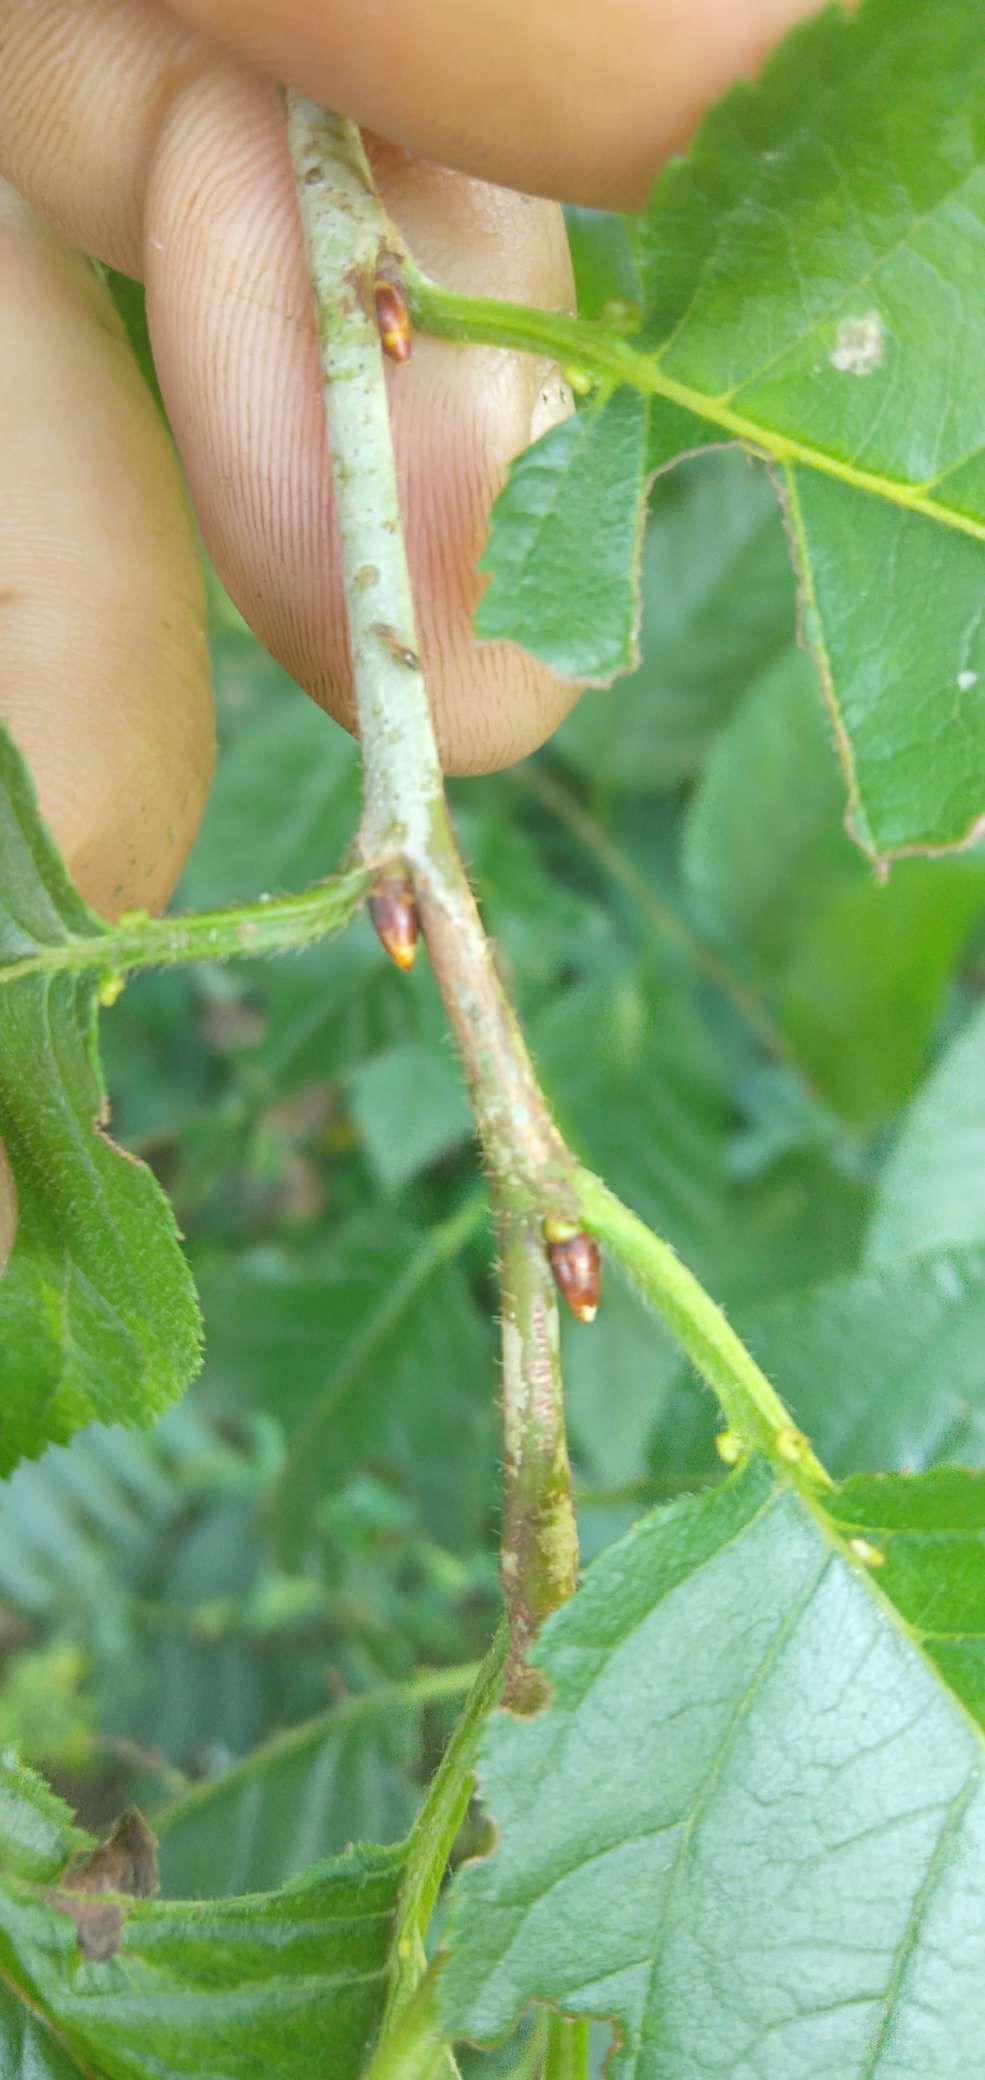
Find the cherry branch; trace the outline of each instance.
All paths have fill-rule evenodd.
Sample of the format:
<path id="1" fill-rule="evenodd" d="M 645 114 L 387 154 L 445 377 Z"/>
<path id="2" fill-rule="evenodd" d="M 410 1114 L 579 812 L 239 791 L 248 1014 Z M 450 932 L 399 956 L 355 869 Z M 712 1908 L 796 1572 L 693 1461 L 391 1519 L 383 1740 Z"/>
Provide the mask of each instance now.
<path id="1" fill-rule="evenodd" d="M 519 1711 L 536 1710 L 545 1700 L 546 1686 L 538 1671 L 528 1665 L 528 1652 L 543 1622 L 577 1587 L 578 1548 L 565 1429 L 556 1295 L 539 1225 L 504 1208 L 499 1217 L 504 1484 L 501 1573 L 510 1631 L 503 1700 Z"/>
<path id="2" fill-rule="evenodd" d="M 509 1689 L 518 1696 L 526 1651 L 540 1623 L 575 1587 L 576 1543 L 557 1360 L 557 1302 L 545 1255 L 542 1223 L 572 1223 L 574 1161 L 558 1134 L 496 967 L 452 829 L 420 655 L 402 526 L 381 346 L 379 300 L 388 312 L 400 301 L 393 271 L 402 246 L 379 201 L 357 128 L 291 94 L 287 128 L 309 268 L 315 293 L 326 424 L 335 490 L 357 714 L 364 769 L 364 811 L 356 846 L 391 917 L 403 886 L 416 911 L 439 990 L 463 1060 L 479 1138 L 493 1185 L 502 1241 L 503 1341 L 502 1394 L 506 1468 L 503 1577 L 511 1634 Z M 408 945 L 404 936 L 394 949 L 403 963 Z"/>
<path id="3" fill-rule="evenodd" d="M 358 721 L 365 772 L 365 807 L 356 850 L 390 906 L 405 894 L 420 921 L 438 987 L 465 1065 L 476 1125 L 492 1183 L 501 1247 L 505 1477 L 503 1575 L 511 1633 L 507 1688 L 515 1703 L 536 1703 L 525 1657 L 541 1622 L 574 1588 L 577 1560 L 557 1349 L 556 1301 L 548 1267 L 581 1320 L 594 1314 L 592 1235 L 624 1264 L 718 1395 L 729 1427 L 724 1456 L 759 1450 L 787 1477 L 813 1485 L 827 1478 L 774 1391 L 710 1297 L 672 1251 L 579 1164 L 559 1136 L 498 973 L 451 827 L 420 656 L 400 514 L 381 346 L 400 311 L 399 263 L 412 267 L 376 193 L 358 129 L 297 96 L 289 96 L 289 142 L 316 305 L 326 422 L 336 490 Z M 500 309 L 507 340 L 515 315 L 509 306 L 482 306 L 489 337 Z"/>

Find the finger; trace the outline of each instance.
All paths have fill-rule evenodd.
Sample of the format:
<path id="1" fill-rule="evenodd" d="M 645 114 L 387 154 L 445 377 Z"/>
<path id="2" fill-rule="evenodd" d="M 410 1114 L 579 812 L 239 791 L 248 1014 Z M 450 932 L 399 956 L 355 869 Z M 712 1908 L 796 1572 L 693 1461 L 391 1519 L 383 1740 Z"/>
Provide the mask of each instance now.
<path id="1" fill-rule="evenodd" d="M 108 295 L 91 268 L 0 182 L 0 713 L 31 766 L 43 814 L 56 835 L 69 870 L 89 902 L 109 916 L 132 904 L 160 905 L 173 887 L 198 823 L 211 771 L 213 739 L 201 575 L 192 530 L 167 437 L 129 351 Z"/>
<path id="2" fill-rule="evenodd" d="M 159 906 L 174 885 L 197 826 L 212 767 L 212 726 L 200 567 L 173 456 L 158 415 L 130 355 L 108 295 L 92 269 L 0 181 L 0 714 L 31 767 L 42 813 L 82 894 L 106 916 L 132 905 Z M 10 1191 L 0 1181 L 0 1241 L 10 1225 Z"/>
<path id="3" fill-rule="evenodd" d="M 399 0 L 399 4 L 366 5 L 354 0 L 175 0 L 177 11 L 218 40 L 244 53 L 274 74 L 409 149 L 489 180 L 599 206 L 626 208 L 641 204 L 665 155 L 686 137 L 709 102 L 737 75 L 754 70 L 784 29 L 819 5 L 819 0 L 532 0 Z"/>
<path id="4" fill-rule="evenodd" d="M 88 244 L 133 267 L 139 244 L 156 357 L 169 412 L 210 554 L 233 597 L 265 643 L 330 711 L 350 723 L 351 701 L 312 315 L 278 95 L 267 81 L 189 39 L 152 5 L 95 0 L 83 11 L 63 0 L 7 0 L 0 143 L 12 177 Z M 575 692 L 510 644 L 475 645 L 471 635 L 476 560 L 507 459 L 566 406 L 558 379 L 537 359 L 417 340 L 410 363 L 394 372 L 393 402 L 405 518 L 426 663 L 444 762 L 450 771 L 486 770 L 521 756 L 550 734 Z M 552 207 L 473 183 L 390 151 L 380 154 L 386 194 L 424 265 L 495 294 L 563 305 L 571 293 L 561 217 Z M 136 168 L 133 119 L 118 121 L 137 77 L 147 107 Z M 38 140 L 35 110 L 42 103 L 61 146 Z M 98 221 L 84 222 L 79 197 L 99 197 Z"/>
<path id="5" fill-rule="evenodd" d="M 148 308 L 161 380 L 210 553 L 233 596 L 267 646 L 334 715 L 352 725 L 352 698 L 310 292 L 302 258 L 279 96 L 257 77 L 222 72 L 181 97 L 170 112 L 151 165 L 146 211 Z M 451 772 L 488 771 L 521 757 L 550 734 L 575 697 L 573 690 L 512 645 L 476 645 L 470 630 L 478 589 L 475 567 L 506 460 L 566 406 L 547 364 L 531 358 L 417 339 L 410 362 L 392 372 L 391 390 L 401 496 L 425 664 L 443 762 Z M 502 294 L 567 296 L 567 263 L 553 211 L 391 154 L 381 167 L 385 196 L 423 264 Z"/>

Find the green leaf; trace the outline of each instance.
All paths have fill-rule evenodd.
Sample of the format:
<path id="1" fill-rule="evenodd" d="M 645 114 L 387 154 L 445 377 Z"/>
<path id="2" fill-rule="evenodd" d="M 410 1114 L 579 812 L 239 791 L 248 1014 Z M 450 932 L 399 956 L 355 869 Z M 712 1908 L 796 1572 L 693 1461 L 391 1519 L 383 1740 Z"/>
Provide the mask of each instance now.
<path id="1" fill-rule="evenodd" d="M 145 291 L 143 284 L 107 266 L 102 271 L 118 314 L 125 329 L 131 350 L 143 376 L 161 412 L 166 416 L 154 361 L 147 320 Z"/>
<path id="2" fill-rule="evenodd" d="M 593 1167 L 681 1250 L 699 1254 L 724 1189 L 726 1098 L 714 1052 L 700 1024 L 689 995 L 666 967 L 656 975 L 635 973 L 624 960 L 557 998 L 534 1024 L 533 1037 L 538 1066 L 567 1138 Z M 659 995 L 660 1017 L 653 1017 L 652 1003 Z"/>
<path id="3" fill-rule="evenodd" d="M 809 659 L 791 647 L 757 679 L 713 741 L 692 796 L 682 843 L 681 868 L 706 926 L 719 942 L 736 942 L 751 966 L 776 974 L 793 955 L 808 926 L 841 883 L 862 881 L 866 869 L 843 829 L 844 793 Z"/>
<path id="4" fill-rule="evenodd" d="M 612 298 L 626 305 L 626 320 L 638 319 L 642 288 L 627 218 L 612 213 L 571 205 L 565 207 L 564 215 L 575 280 L 577 306 L 580 316 L 598 317 Z"/>
<path id="5" fill-rule="evenodd" d="M 738 1312 L 740 1330 L 797 1421 L 809 1433 L 823 1462 L 838 1474 L 886 1466 L 920 1470 L 948 1458 L 980 1463 L 985 1455 L 985 1387 L 981 1359 L 985 1329 L 985 1245 L 893 1259 Z"/>
<path id="6" fill-rule="evenodd" d="M 185 1897 L 272 1889 L 301 1873 L 313 1863 L 357 1840 L 391 1841 L 403 1835 L 411 1822 L 416 1798 L 413 1777 L 419 1757 L 422 1712 L 427 1705 L 463 1694 L 471 1671 L 452 1668 L 348 1699 L 298 1726 L 281 1731 L 217 1777 L 196 1785 L 152 1818 L 161 1846 L 161 1883 L 167 1893 Z"/>
<path id="7" fill-rule="evenodd" d="M 787 471 L 792 521 L 807 604 L 808 634 L 818 653 L 850 783 L 856 836 L 873 855 L 963 843 L 984 806 L 979 777 L 985 748 L 985 659 L 979 611 L 985 514 L 985 419 L 975 371 L 985 355 L 985 319 L 978 287 L 985 244 L 985 169 L 982 152 L 985 75 L 979 25 L 961 0 L 929 10 L 920 0 L 871 0 L 856 13 L 830 8 L 780 46 L 755 89 L 739 86 L 713 111 L 687 159 L 670 164 L 654 192 L 642 244 L 649 295 L 646 323 L 662 376 L 729 413 L 736 431 L 778 454 L 794 443 L 800 459 Z"/>
<path id="8" fill-rule="evenodd" d="M 154 1830 L 161 1835 L 161 1883 L 171 1896 L 198 1897 L 271 1889 L 292 1879 L 322 1857 L 343 1849 L 351 1839 L 398 1840 L 412 1816 L 412 1771 L 416 1748 L 416 1713 L 391 1701 L 386 1708 L 359 1700 L 281 1734 L 154 1817 Z"/>
<path id="9" fill-rule="evenodd" d="M 473 1136 L 471 1116 L 459 1068 L 447 1047 L 442 1051 L 412 1041 L 384 1052 L 354 1069 L 348 1080 L 349 1110 L 381 1190 L 394 1196 L 423 1169 L 428 1167 Z"/>
<path id="10" fill-rule="evenodd" d="M 752 680 L 794 642 L 794 587 L 777 503 L 765 472 L 736 452 L 697 456 L 655 482 L 643 548 L 641 576 L 643 611 L 640 666 L 612 689 L 587 692 L 559 731 L 554 747 L 567 763 L 594 784 L 607 783 L 622 791 L 652 793 L 672 787 L 698 767 L 714 732 Z M 595 524 L 586 520 L 581 538 L 583 553 L 596 554 Z M 572 605 L 565 588 L 557 611 Z M 535 564 L 528 577 L 532 589 L 538 575 Z"/>
<path id="11" fill-rule="evenodd" d="M 252 1758 L 225 1783 L 199 1786 L 162 1817 L 166 1852 L 196 1820 L 208 1847 L 208 1815 L 234 1833 L 236 1799 L 248 1777 L 277 1772 L 291 1746 L 299 1754 L 307 1734 L 326 1734 L 328 1720 L 368 1723 L 384 1706 L 389 1719 L 468 1694 L 466 1706 L 403 1848 L 360 1848 L 317 1866 L 278 1891 L 220 1902 L 156 1902 L 115 1894 L 110 1901 L 78 1894 L 74 1920 L 67 1910 L 66 1866 L 93 1845 L 60 1802 L 7 1751 L 0 1751 L 0 2048 L 9 2060 L 2 2070 L 29 2080 L 60 2080 L 98 2073 L 108 2080 L 165 2080 L 185 2074 L 203 2080 L 254 2080 L 263 2072 L 299 2078 L 315 2065 L 337 2080 L 360 2080 L 386 2008 L 398 2012 L 412 1991 L 423 1962 L 423 1937 L 451 1845 L 467 1805 L 476 1732 L 498 1686 L 506 1641 L 498 1637 L 481 1667 L 428 1671 L 371 1699 L 349 1701 L 316 1728 L 298 1729 Z M 311 1851 L 312 1839 L 276 1842 L 277 1823 L 286 1824 L 284 1806 L 268 1817 L 265 1862 Z M 102 1957 L 80 1947 L 78 1922 L 110 1912 L 110 1942 Z M 360 1786 L 354 1770 L 335 1787 L 339 1799 Z M 350 1759 L 366 1768 L 366 1752 L 352 1749 Z M 346 1816 L 340 1808 L 332 1824 L 340 1833 Z"/>
<path id="12" fill-rule="evenodd" d="M 8 2080 L 87 2080 L 81 2068 L 72 2055 L 43 2021 L 33 2015 L 7 1991 L 0 1989 L 0 2068 Z"/>
<path id="13" fill-rule="evenodd" d="M 860 1476 L 842 1485 L 831 1506 L 832 1519 L 853 1539 L 863 1539 L 872 1549 L 867 1563 L 878 1568 L 879 1586 L 908 1625 L 950 1692 L 960 1699 L 981 1728 L 985 1725 L 985 1479 L 968 1469 L 943 1467 L 918 1480 L 901 1481 L 885 1475 Z"/>
<path id="14" fill-rule="evenodd" d="M 985 802 L 981 778 L 985 757 L 985 620 L 981 608 L 985 554 L 980 540 L 943 530 L 940 523 L 801 468 L 787 473 L 788 509 L 802 587 L 804 632 L 819 670 L 848 789 L 849 828 L 864 851 L 880 863 L 918 849 L 934 851 L 965 845 L 978 835 Z M 880 583 L 859 581 L 859 562 L 873 578 L 878 571 Z M 850 534 L 858 562 L 845 557 L 845 540 Z"/>
<path id="15" fill-rule="evenodd" d="M 271 1502 L 280 1551 L 291 1561 L 311 1536 L 319 1504 L 369 1459 L 414 1496 L 429 1536 L 462 1551 L 474 1540 L 488 1502 L 494 1464 L 489 1387 L 492 1363 L 488 1332 L 453 1258 L 484 1219 L 481 1200 L 473 1200 L 428 1236 L 371 1218 L 355 1222 L 303 1269 L 272 1252 L 249 1254 L 224 1266 L 202 1269 L 202 1288 L 209 1333 L 207 1382 L 234 1402 L 277 1408 L 290 1437 L 287 1461 Z"/>
<path id="16" fill-rule="evenodd" d="M 185 1387 L 198 1366 L 198 1316 L 191 1278 L 179 1248 L 171 1210 L 150 1171 L 114 1147 L 103 1131 L 105 1100 L 96 1045 L 98 975 L 47 964 L 46 954 L 62 954 L 76 935 L 91 941 L 106 929 L 78 898 L 38 817 L 27 773 L 8 738 L 0 733 L 0 1133 L 15 1178 L 18 1212 L 15 1244 L 0 1283 L 0 1471 L 92 1420 L 146 1422 Z"/>
<path id="17" fill-rule="evenodd" d="M 864 1125 L 885 1119 L 910 1095 L 918 1080 L 953 964 L 985 902 L 985 859 L 977 855 L 966 860 L 903 861 L 888 882 L 846 882 L 810 924 L 783 978 L 780 1009 L 783 1027 L 795 1053 L 827 1099 L 847 1120 Z"/>
<path id="18" fill-rule="evenodd" d="M 974 1477 L 961 1491 L 896 1480 L 879 1487 L 879 1506 L 835 1491 L 827 1517 L 753 1465 L 708 1495 L 654 1514 L 591 1567 L 579 1595 L 548 1623 L 535 1655 L 550 1683 L 550 1705 L 533 1719 L 492 1716 L 480 1750 L 480 1782 L 497 1829 L 494 1853 L 458 1874 L 441 1995 L 448 2028 L 484 2042 L 501 2034 L 531 1999 L 547 2000 L 568 2015 L 614 2018 L 619 2031 L 610 2066 L 614 2080 L 732 2079 L 740 2072 L 839 2080 L 900 2080 L 912 2074 L 955 2075 L 975 2068 L 985 2016 L 985 1935 L 980 1910 L 985 1804 L 982 1733 L 967 1665 L 952 1673 L 927 1631 L 945 1544 L 950 1584 L 943 1615 L 973 1659 L 985 1634 L 985 1582 L 980 1560 L 985 1484 Z M 881 1541 L 897 1510 L 910 1536 L 898 1564 Z"/>
<path id="19" fill-rule="evenodd" d="M 941 512 L 968 513 L 982 484 L 982 398 L 977 383 L 939 388 L 941 371 L 979 368 L 985 351 L 985 320 L 979 295 L 983 189 L 980 124 L 985 75 L 979 25 L 962 0 L 949 0 L 929 12 L 918 0 L 870 0 L 853 14 L 831 6 L 780 44 L 755 87 L 739 84 L 712 110 L 688 156 L 670 162 L 654 191 L 642 238 L 648 305 L 645 324 L 664 371 L 710 401 L 727 393 L 731 410 L 770 438 L 779 431 L 857 474 L 867 472 L 922 487 Z M 878 314 L 867 339 L 847 334 L 846 321 L 862 321 L 871 309 Z"/>
<path id="20" fill-rule="evenodd" d="M 621 389 L 556 426 L 522 456 L 494 505 L 490 536 L 478 567 L 490 580 L 477 609 L 474 626 L 479 637 L 508 636 L 537 650 L 559 673 L 604 683 L 635 663 L 639 611 L 636 575 L 645 513 L 647 406 L 635 392 Z M 576 595 L 570 584 L 573 569 L 579 574 Z"/>
<path id="21" fill-rule="evenodd" d="M 242 901 L 263 891 L 298 889 L 334 871 L 353 833 L 358 811 L 357 780 L 358 755 L 353 741 L 329 717 L 278 673 L 271 695 L 250 718 L 220 762 L 199 835 L 181 883 L 181 903 L 192 909 Z"/>
<path id="22" fill-rule="evenodd" d="M 11 1747 L 0 1748 L 0 1841 L 5 1875 L 37 1883 L 50 1878 L 71 1856 L 88 1845 L 88 1837 L 73 1825 L 67 1808 L 50 1792 L 36 1772 L 24 1765 Z"/>
<path id="23" fill-rule="evenodd" d="M 914 1098 L 879 1177 L 867 1252 L 876 1263 L 906 1252 L 985 1238 L 985 1009 L 980 1008 L 945 1049 Z"/>
<path id="24" fill-rule="evenodd" d="M 43 2049 L 45 2077 L 96 2072 L 113 2080 L 248 2080 L 272 2070 L 283 2080 L 306 2080 L 316 2062 L 336 2080 L 359 2080 L 382 2016 L 390 1968 L 391 1933 L 402 1869 L 401 1852 L 363 1848 L 315 1869 L 278 1893 L 216 1903 L 186 1904 L 119 1899 L 122 1927 L 115 1952 L 103 1960 L 82 1957 L 75 1920 L 51 1903 L 56 1861 L 31 1885 L 6 1874 L 0 1896 L 0 1937 L 4 1953 L 4 1983 L 0 2006 L 0 2036 L 16 2048 L 36 2037 Z M 42 2019 L 60 2038 L 57 2056 L 49 2050 Z"/>
<path id="25" fill-rule="evenodd" d="M 985 641 L 979 609 L 985 518 L 985 406 L 976 373 L 985 357 L 985 319 L 979 287 L 985 244 L 985 62 L 976 11 L 960 0 L 866 0 L 857 8 L 830 7 L 788 36 L 753 85 L 743 79 L 710 113 L 686 156 L 671 158 L 632 234 L 645 305 L 642 329 L 629 338 L 597 316 L 586 324 L 502 306 L 502 338 L 583 362 L 588 376 L 633 387 L 648 404 L 647 454 L 653 467 L 715 438 L 736 440 L 773 460 L 783 485 L 804 610 L 849 785 L 854 836 L 874 860 L 967 845 L 985 811 L 980 778 L 985 750 Z M 558 623 L 576 624 L 595 545 L 582 538 L 567 561 L 552 552 L 549 613 L 510 617 L 505 594 L 497 627 L 547 656 Z M 424 315 L 459 337 L 496 338 L 495 308 L 435 291 L 424 298 Z M 633 583 L 630 569 L 608 570 L 605 611 L 615 616 Z M 511 471 L 510 512 L 524 508 L 525 458 Z M 496 558 L 503 568 L 511 555 L 506 509 L 499 518 Z M 578 483 L 579 512 L 591 513 L 592 484 L 583 470 Z M 577 535 L 569 516 L 556 513 L 554 541 Z"/>

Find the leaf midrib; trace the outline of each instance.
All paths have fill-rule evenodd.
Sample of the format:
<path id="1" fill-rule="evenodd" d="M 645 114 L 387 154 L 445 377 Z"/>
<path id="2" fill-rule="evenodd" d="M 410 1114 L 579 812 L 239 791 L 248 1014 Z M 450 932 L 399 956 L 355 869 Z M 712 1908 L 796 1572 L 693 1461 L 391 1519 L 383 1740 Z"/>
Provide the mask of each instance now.
<path id="1" fill-rule="evenodd" d="M 859 293 L 872 285 L 883 268 L 910 246 L 914 237 L 934 221 L 939 212 L 952 204 L 972 181 L 980 180 L 985 169 L 981 161 L 977 160 L 937 196 L 931 205 L 911 218 L 901 233 L 857 275 L 839 289 L 838 295 L 801 330 L 794 333 L 769 358 L 739 377 L 715 401 L 726 406 L 764 380 L 771 372 L 828 326 Z M 985 443 L 981 442 L 923 481 L 922 489 L 929 491 L 945 481 L 981 453 Z M 657 350 L 656 360 L 663 361 L 680 328 L 674 332 Z"/>
<path id="2" fill-rule="evenodd" d="M 648 397 L 658 396 L 731 436 L 768 460 L 802 464 L 862 492 L 985 542 L 985 520 L 949 507 L 930 495 L 927 486 L 947 479 L 933 478 L 917 484 L 864 468 L 826 449 L 771 428 L 728 405 L 725 396 L 710 397 L 690 384 L 667 374 L 653 357 L 587 320 L 571 319 L 560 313 L 461 294 L 432 282 L 408 266 L 407 275 L 415 323 L 431 334 L 551 355 L 595 375 L 601 383 L 626 384 Z"/>

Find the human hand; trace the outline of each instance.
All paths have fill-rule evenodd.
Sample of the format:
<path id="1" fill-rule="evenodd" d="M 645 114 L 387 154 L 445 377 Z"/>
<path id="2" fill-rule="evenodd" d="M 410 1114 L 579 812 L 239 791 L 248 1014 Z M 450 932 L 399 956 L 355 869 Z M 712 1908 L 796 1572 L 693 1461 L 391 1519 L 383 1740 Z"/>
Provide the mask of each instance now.
<path id="1" fill-rule="evenodd" d="M 211 759 L 201 599 L 192 540 L 165 435 L 127 355 L 103 289 L 63 239 L 145 281 L 155 358 L 196 516 L 216 568 L 258 635 L 310 692 L 343 721 L 352 719 L 310 307 L 275 78 L 285 79 L 387 133 L 373 154 L 388 203 L 422 265 L 463 287 L 558 307 L 571 297 L 560 211 L 510 189 L 524 186 L 604 205 L 639 202 L 666 151 L 685 135 L 707 100 L 816 0 L 469 0 L 404 0 L 396 7 L 276 0 L 0 0 L 0 169 L 39 214 L 6 191 L 0 218 L 0 705 L 33 768 L 43 808 L 82 891 L 103 911 L 164 900 L 180 869 L 205 798 Z M 393 402 L 412 566 L 443 757 L 450 770 L 486 770 L 524 755 L 555 728 L 575 692 L 510 644 L 475 645 L 469 632 L 486 514 L 508 458 L 566 407 L 557 374 L 527 357 L 419 340 L 410 364 L 393 372 Z"/>

